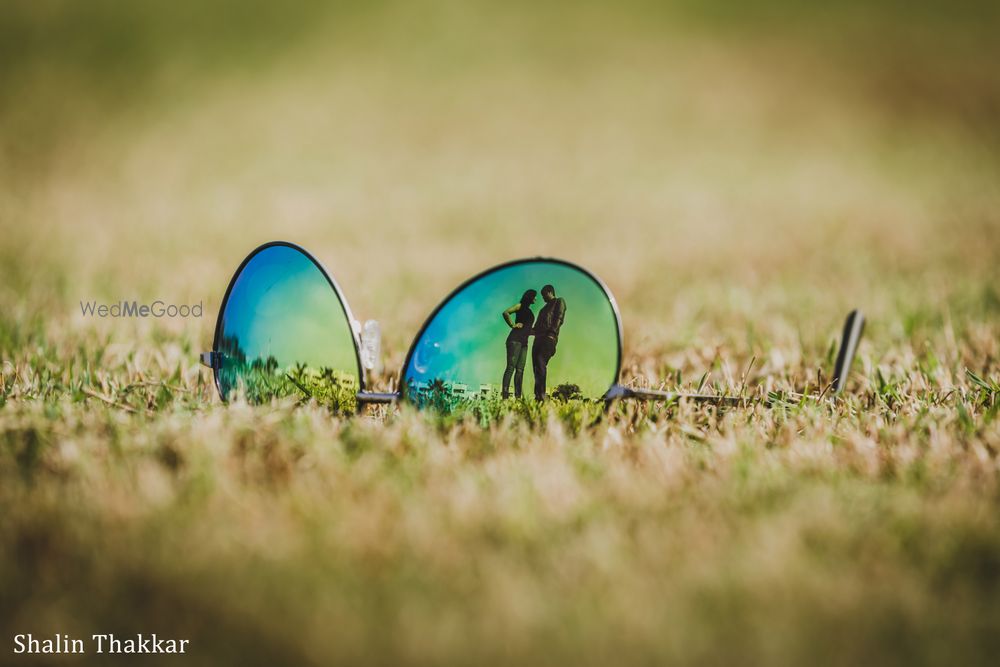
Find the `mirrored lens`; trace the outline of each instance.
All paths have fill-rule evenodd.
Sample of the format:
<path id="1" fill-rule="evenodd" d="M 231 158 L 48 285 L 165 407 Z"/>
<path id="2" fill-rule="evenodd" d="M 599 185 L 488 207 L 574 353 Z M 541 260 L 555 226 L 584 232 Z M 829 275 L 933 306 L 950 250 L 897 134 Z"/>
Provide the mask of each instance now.
<path id="1" fill-rule="evenodd" d="M 276 397 L 293 396 L 310 398 L 339 411 L 354 410 L 360 381 L 358 351 L 346 309 L 330 280 L 315 261 L 299 249 L 284 245 L 273 245 L 260 250 L 250 257 L 234 280 L 221 314 L 215 348 L 221 355 L 221 368 L 216 372 L 220 391 L 227 400 L 240 391 L 250 402 L 264 402 Z"/>
<path id="2" fill-rule="evenodd" d="M 617 380 L 621 347 L 618 315 L 610 295 L 596 279 L 578 267 L 553 260 L 529 260 L 498 268 L 473 280 L 448 299 L 430 319 L 409 352 L 402 380 L 404 397 L 422 407 L 431 406 L 446 412 L 493 402 L 520 398 L 544 400 L 600 399 Z"/>

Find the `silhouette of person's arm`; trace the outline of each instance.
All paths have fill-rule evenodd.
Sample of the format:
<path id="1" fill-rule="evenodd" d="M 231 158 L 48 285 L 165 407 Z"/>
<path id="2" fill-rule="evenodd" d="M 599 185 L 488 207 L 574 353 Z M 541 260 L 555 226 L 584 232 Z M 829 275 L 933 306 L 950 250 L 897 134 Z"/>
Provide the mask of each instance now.
<path id="1" fill-rule="evenodd" d="M 503 318 L 509 327 L 513 329 L 516 328 L 521 328 L 524 326 L 522 324 L 513 322 L 510 316 L 520 310 L 520 303 L 518 303 L 505 310 L 502 314 Z"/>

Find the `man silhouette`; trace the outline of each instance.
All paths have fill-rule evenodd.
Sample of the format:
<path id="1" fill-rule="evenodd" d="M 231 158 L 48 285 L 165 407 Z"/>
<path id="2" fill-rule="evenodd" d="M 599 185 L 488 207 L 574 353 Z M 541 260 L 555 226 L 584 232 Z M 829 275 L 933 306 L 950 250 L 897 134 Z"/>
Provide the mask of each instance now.
<path id="1" fill-rule="evenodd" d="M 556 297 L 555 288 L 550 284 L 542 287 L 541 294 L 545 304 L 537 316 L 532 332 L 535 337 L 532 349 L 532 364 L 535 382 L 535 399 L 541 401 L 545 399 L 547 365 L 555 353 L 560 329 L 564 321 L 566 306 L 564 299 Z"/>

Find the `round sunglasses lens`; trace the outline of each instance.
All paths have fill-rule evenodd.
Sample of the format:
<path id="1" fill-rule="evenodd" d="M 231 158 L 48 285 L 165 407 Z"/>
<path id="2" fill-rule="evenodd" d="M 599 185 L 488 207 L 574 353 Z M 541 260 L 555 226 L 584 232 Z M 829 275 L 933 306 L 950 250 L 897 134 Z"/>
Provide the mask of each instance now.
<path id="1" fill-rule="evenodd" d="M 359 380 L 359 358 L 356 344 L 345 306 L 324 272 L 310 257 L 293 247 L 276 245 L 261 249 L 247 261 L 234 280 L 221 314 L 215 349 L 222 355 L 217 375 L 220 392 L 227 399 L 241 392 L 249 401 L 258 403 L 285 396 L 311 398 L 334 409 L 346 411 L 355 409 Z"/>
<path id="2" fill-rule="evenodd" d="M 575 266 L 553 261 L 531 260 L 498 268 L 474 280 L 444 302 L 427 323 L 409 353 L 401 382 L 406 399 L 422 407 L 433 407 L 446 412 L 506 399 L 527 398 L 564 400 L 601 398 L 617 380 L 620 362 L 620 328 L 617 312 L 609 294 L 595 278 Z"/>

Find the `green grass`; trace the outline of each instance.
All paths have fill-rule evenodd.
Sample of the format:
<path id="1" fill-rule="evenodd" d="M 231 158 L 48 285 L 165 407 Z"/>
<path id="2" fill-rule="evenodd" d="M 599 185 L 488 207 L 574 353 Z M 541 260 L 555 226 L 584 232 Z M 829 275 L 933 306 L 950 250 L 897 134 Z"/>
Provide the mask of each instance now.
<path id="1" fill-rule="evenodd" d="M 296 7 L 275 16 L 225 2 L 210 10 L 97 3 L 84 15 L 62 3 L 15 3 L 0 13 L 0 423 L 0 650 L 13 665 L 32 662 L 8 653 L 14 634 L 152 633 L 192 639 L 185 664 L 993 664 L 1000 645 L 1000 174 L 994 10 L 971 1 L 944 16 L 929 7 L 854 3 L 819 11 L 776 0 L 736 10 L 717 3 L 660 8 L 636 1 L 612 12 L 597 3 L 487 6 L 458 2 Z M 222 405 L 196 355 L 211 342 L 215 314 L 232 271 L 257 242 L 298 241 L 328 265 L 360 318 L 378 318 L 384 331 L 385 367 L 375 388 L 391 390 L 411 338 L 439 300 L 464 278 L 500 261 L 543 253 L 591 267 L 616 293 L 626 330 L 623 381 L 641 386 L 775 396 L 826 386 L 843 315 L 859 306 L 870 320 L 844 399 L 725 411 L 690 405 L 622 404 L 601 420 L 590 406 L 525 404 L 487 425 L 386 407 L 344 419 L 315 404 Z M 157 299 L 206 305 L 204 320 L 125 321 L 84 318 L 80 300 Z"/>

